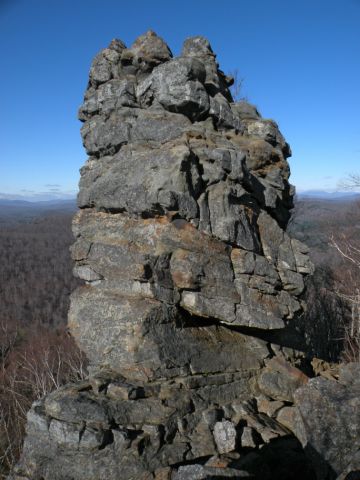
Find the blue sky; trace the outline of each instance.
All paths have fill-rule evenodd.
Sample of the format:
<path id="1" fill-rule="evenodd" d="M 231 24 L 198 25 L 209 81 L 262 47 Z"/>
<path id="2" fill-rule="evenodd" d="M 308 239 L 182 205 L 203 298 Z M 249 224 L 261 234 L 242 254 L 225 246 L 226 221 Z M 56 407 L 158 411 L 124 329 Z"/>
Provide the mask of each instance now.
<path id="1" fill-rule="evenodd" d="M 209 38 L 222 69 L 227 73 L 237 69 L 243 81 L 242 95 L 257 106 L 264 117 L 275 119 L 292 148 L 293 156 L 290 160 L 292 173 L 291 180 L 298 190 L 317 189 L 335 189 L 339 180 L 351 172 L 360 172 L 360 0 L 337 0 L 229 0 L 222 2 L 211 0 L 137 0 L 132 2 L 115 0 L 0 0 L 1 108 L 0 122 L 1 134 L 1 160 L 0 193 L 22 195 L 28 198 L 43 198 L 72 195 L 76 192 L 80 167 L 86 159 L 79 133 L 81 124 L 77 120 L 77 108 L 81 104 L 92 57 L 115 37 L 122 39 L 128 46 L 142 33 L 151 28 L 166 40 L 174 54 L 178 54 L 185 37 L 201 34 Z"/>

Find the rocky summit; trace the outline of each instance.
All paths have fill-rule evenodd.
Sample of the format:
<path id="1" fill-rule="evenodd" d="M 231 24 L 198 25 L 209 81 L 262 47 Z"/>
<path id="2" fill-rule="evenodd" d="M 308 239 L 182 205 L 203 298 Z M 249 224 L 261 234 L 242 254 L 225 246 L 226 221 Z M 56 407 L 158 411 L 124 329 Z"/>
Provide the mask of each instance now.
<path id="1" fill-rule="evenodd" d="M 181 55 L 175 58 L 166 43 L 151 30 L 138 38 L 130 48 L 117 39 L 94 57 L 84 100 L 79 112 L 83 142 L 89 158 L 81 170 L 79 210 L 73 221 L 75 274 L 85 283 L 72 294 L 69 322 L 70 331 L 90 361 L 89 380 L 66 386 L 35 403 L 28 414 L 27 435 L 21 460 L 10 478 L 20 480 L 98 480 L 102 479 L 183 480 L 239 478 L 272 479 L 334 478 L 349 466 L 351 449 L 346 450 L 347 462 L 338 460 L 335 447 L 327 450 L 320 468 L 315 466 L 329 432 L 321 432 L 321 391 L 333 391 L 332 398 L 349 395 L 355 402 L 351 387 L 335 379 L 310 379 L 305 367 L 305 342 L 295 327 L 305 307 L 301 299 L 305 277 L 313 271 L 306 246 L 286 233 L 294 192 L 288 180 L 290 149 L 274 121 L 263 119 L 256 108 L 246 102 L 234 102 L 229 88 L 234 80 L 219 69 L 214 52 L 205 37 L 195 37 L 185 40 Z M 316 396 L 317 413 L 310 423 L 303 420 L 312 416 L 311 397 Z M 340 426 L 341 421 L 332 418 L 332 424 Z"/>

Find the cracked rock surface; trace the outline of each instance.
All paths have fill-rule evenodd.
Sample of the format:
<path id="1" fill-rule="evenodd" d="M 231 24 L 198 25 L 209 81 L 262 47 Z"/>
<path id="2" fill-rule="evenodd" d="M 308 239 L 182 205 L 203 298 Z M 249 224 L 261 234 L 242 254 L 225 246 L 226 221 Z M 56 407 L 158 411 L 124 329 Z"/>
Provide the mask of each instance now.
<path id="1" fill-rule="evenodd" d="M 301 353 L 293 351 L 289 357 L 278 345 L 276 356 L 270 344 L 281 331 L 289 331 L 304 307 L 300 298 L 306 275 L 313 273 L 306 246 L 286 233 L 294 191 L 288 181 L 290 149 L 274 121 L 263 119 L 256 108 L 244 102 L 234 103 L 229 88 L 233 80 L 220 71 L 209 42 L 203 36 L 186 39 L 181 55 L 175 58 L 163 40 L 151 31 L 139 37 L 129 49 L 118 39 L 94 57 L 84 101 L 79 111 L 84 146 L 89 157 L 81 171 L 79 209 L 72 226 L 76 240 L 71 250 L 75 263 L 74 274 L 85 281 L 72 295 L 68 326 L 81 349 L 87 354 L 91 366 L 89 380 L 75 385 L 67 385 L 34 404 L 29 414 L 24 452 L 12 479 L 41 480 L 153 479 L 258 478 L 314 478 L 301 446 L 290 430 L 290 413 L 277 419 L 278 412 L 291 407 L 295 390 L 309 380 L 295 365 Z"/>

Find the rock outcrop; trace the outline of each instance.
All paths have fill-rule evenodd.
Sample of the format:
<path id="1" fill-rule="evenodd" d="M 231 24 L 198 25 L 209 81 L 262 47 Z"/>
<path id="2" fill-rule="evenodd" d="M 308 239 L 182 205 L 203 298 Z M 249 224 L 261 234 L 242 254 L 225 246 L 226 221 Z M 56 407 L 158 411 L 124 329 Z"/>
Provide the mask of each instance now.
<path id="1" fill-rule="evenodd" d="M 81 172 L 78 214 L 72 222 L 76 241 L 72 248 L 76 273 L 85 283 L 73 293 L 69 318 L 70 331 L 91 363 L 89 380 L 63 387 L 35 404 L 28 415 L 27 435 L 22 458 L 12 478 L 53 480 L 144 479 L 263 478 L 314 478 L 300 443 L 291 432 L 292 404 L 297 389 L 307 384 L 309 378 L 297 368 L 302 357 L 290 340 L 281 345 L 280 338 L 296 338 L 295 324 L 304 307 L 300 299 L 306 275 L 312 272 L 306 246 L 289 236 L 285 231 L 294 192 L 288 181 L 290 149 L 274 121 L 263 119 L 254 107 L 245 102 L 234 103 L 229 88 L 233 80 L 220 71 L 209 42 L 200 36 L 185 40 L 181 56 L 174 58 L 168 46 L 154 32 L 147 32 L 128 49 L 120 40 L 114 40 L 94 58 L 84 102 L 80 109 L 83 143 L 89 157 Z"/>

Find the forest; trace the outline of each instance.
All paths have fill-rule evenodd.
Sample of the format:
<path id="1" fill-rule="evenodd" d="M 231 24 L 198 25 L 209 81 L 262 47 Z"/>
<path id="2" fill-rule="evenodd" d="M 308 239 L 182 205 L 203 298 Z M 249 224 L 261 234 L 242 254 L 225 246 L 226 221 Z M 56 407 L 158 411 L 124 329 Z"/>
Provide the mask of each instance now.
<path id="1" fill-rule="evenodd" d="M 66 382 L 80 378 L 85 374 L 85 360 L 66 331 L 66 322 L 70 293 L 79 283 L 73 276 L 69 248 L 73 240 L 71 229 L 71 221 L 73 209 L 65 208 L 42 211 L 25 208 L 19 205 L 11 209 L 2 208 L 0 212 L 0 346 L 0 479 L 5 474 L 18 457 L 23 439 L 26 413 L 33 401 Z"/>
<path id="2" fill-rule="evenodd" d="M 307 337 L 311 354 L 317 357 L 330 361 L 360 361 L 360 355 L 360 242 L 359 238 L 360 220 L 360 202 L 357 195 L 349 198 L 345 197 L 337 200 L 329 200 L 310 198 L 297 198 L 290 223 L 288 228 L 292 235 L 307 244 L 310 249 L 310 255 L 315 267 L 315 273 L 308 281 L 306 291 L 304 296 L 307 303 L 307 309 L 302 322 L 303 335 Z"/>
<path id="3" fill-rule="evenodd" d="M 50 211 L 29 211 L 20 206 L 12 210 L 4 207 L 0 212 L 0 403 L 0 478 L 5 478 L 6 473 L 18 458 L 24 436 L 26 413 L 32 402 L 65 383 L 83 378 L 86 374 L 86 360 L 65 329 L 70 294 L 80 282 L 73 277 L 69 248 L 73 241 L 71 226 L 73 208 L 61 206 Z M 310 353 L 323 361 L 330 362 L 360 360 L 360 243 L 359 239 L 360 219 L 360 203 L 343 199 L 335 201 L 300 197 L 296 202 L 289 228 L 292 234 L 310 247 L 310 253 L 316 268 L 315 273 L 308 282 L 305 296 L 308 306 L 306 314 L 300 319 L 297 327 L 306 338 Z"/>

